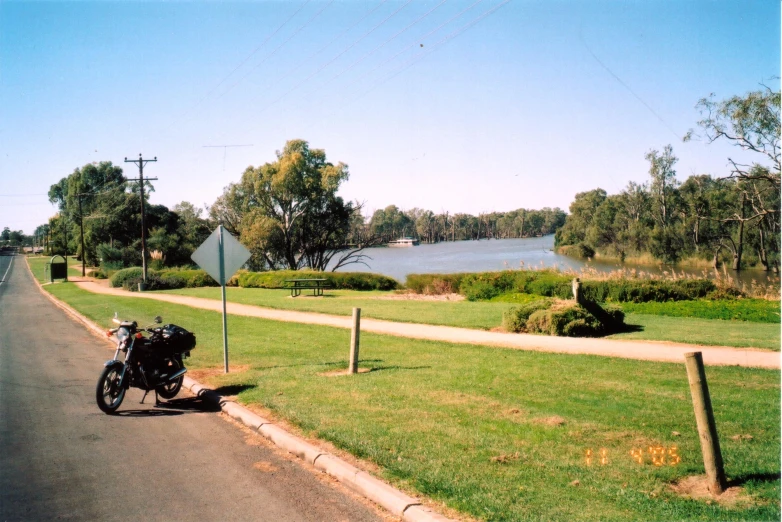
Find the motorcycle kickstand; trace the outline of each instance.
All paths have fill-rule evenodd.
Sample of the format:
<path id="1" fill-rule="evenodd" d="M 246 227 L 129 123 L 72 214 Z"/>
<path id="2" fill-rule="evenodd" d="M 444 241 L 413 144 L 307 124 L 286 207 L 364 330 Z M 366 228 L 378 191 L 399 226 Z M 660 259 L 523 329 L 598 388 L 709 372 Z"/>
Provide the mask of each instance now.
<path id="1" fill-rule="evenodd" d="M 160 405 L 161 403 L 159 400 L 157 389 L 155 389 L 155 405 L 156 407 Z"/>
<path id="2" fill-rule="evenodd" d="M 143 404 L 146 397 L 149 392 L 149 390 L 146 390 L 141 400 L 140 404 Z"/>

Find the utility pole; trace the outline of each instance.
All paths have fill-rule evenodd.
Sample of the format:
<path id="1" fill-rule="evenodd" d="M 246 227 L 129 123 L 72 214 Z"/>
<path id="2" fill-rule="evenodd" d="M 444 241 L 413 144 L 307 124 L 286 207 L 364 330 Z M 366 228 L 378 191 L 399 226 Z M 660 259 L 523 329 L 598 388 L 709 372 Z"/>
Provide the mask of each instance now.
<path id="1" fill-rule="evenodd" d="M 82 264 L 82 276 L 85 277 L 86 275 L 86 259 L 84 237 L 83 221 L 82 200 L 82 196 L 86 195 L 88 194 L 79 193 L 77 195 L 79 208 L 80 226 L 80 236 Z"/>
<path id="2" fill-rule="evenodd" d="M 147 251 L 146 244 L 145 221 L 144 187 L 143 167 L 149 162 L 156 162 L 157 160 L 156 156 L 151 160 L 144 160 L 141 153 L 138 160 L 128 160 L 127 157 L 123 160 L 126 162 L 130 162 L 138 165 L 139 171 L 139 179 L 129 179 L 126 181 L 139 181 L 140 190 L 141 220 L 142 255 L 142 264 L 143 284 L 146 285 L 147 279 Z M 147 180 L 157 180 L 157 178 L 147 178 Z"/>

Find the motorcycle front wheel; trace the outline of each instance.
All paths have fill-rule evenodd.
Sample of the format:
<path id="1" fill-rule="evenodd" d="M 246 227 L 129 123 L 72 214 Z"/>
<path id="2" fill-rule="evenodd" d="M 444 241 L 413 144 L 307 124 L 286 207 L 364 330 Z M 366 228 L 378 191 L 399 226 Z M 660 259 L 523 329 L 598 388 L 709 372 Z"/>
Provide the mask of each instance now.
<path id="1" fill-rule="evenodd" d="M 121 404 L 124 398 L 126 390 L 120 383 L 122 366 L 116 365 L 104 368 L 101 374 L 96 387 L 96 398 L 98 406 L 104 413 L 111 414 L 115 413 Z"/>
<path id="2" fill-rule="evenodd" d="M 167 400 L 173 399 L 179 392 L 183 383 L 184 376 L 181 376 L 176 379 L 168 382 L 156 388 L 159 396 Z M 169 375 L 175 373 L 180 370 L 182 366 L 176 358 L 168 360 L 170 361 L 166 370 Z"/>

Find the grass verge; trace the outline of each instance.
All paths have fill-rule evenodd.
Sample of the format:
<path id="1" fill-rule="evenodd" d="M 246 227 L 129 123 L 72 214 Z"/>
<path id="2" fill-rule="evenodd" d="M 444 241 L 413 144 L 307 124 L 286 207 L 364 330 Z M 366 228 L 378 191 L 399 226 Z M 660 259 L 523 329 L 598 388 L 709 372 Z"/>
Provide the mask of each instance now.
<path id="1" fill-rule="evenodd" d="M 209 383 L 237 395 L 240 402 L 262 406 L 297 427 L 303 434 L 328 440 L 338 447 L 379 466 L 380 475 L 404 489 L 425 495 L 473 517 L 490 520 L 778 520 L 780 516 L 780 391 L 778 371 L 723 367 L 706 369 L 728 477 L 744 489 L 743 500 L 729 505 L 684 498 L 669 489 L 672 482 L 703 472 L 684 365 L 594 357 L 549 354 L 420 341 L 370 334 L 362 335 L 362 366 L 372 371 L 354 376 L 326 377 L 320 374 L 347 366 L 348 330 L 231 316 L 229 322 L 231 363 L 248 367 L 244 372 L 212 377 Z M 97 322 L 108 327 L 113 312 L 141 321 L 158 314 L 197 333 L 199 344 L 188 364 L 191 368 L 213 368 L 222 365 L 221 326 L 219 313 L 135 298 L 94 295 L 67 283 L 45 288 Z M 682 460 L 676 465 L 655 466 L 646 455 L 638 465 L 629 452 L 658 445 L 676 449 Z M 585 462 L 586 449 L 607 451 L 607 463 Z"/>
<path id="2" fill-rule="evenodd" d="M 354 307 L 362 308 L 362 317 L 404 322 L 462 327 L 489 330 L 501 325 L 503 313 L 515 305 L 530 301 L 519 297 L 515 300 L 491 302 L 447 301 L 416 301 L 379 299 L 390 294 L 385 292 L 328 291 L 324 298 L 290 298 L 288 291 L 259 289 L 227 288 L 227 299 L 232 302 L 278 309 L 293 310 L 350 316 Z M 680 317 L 668 317 L 657 315 L 629 313 L 625 321 L 634 331 L 620 335 L 628 339 L 668 341 L 695 344 L 740 347 L 754 347 L 780 351 L 780 330 L 777 324 Z M 220 290 L 214 287 L 164 291 L 168 293 L 214 299 L 220 299 Z"/>
<path id="3" fill-rule="evenodd" d="M 684 318 L 630 313 L 625 316 L 625 322 L 632 331 L 607 336 L 608 339 L 650 340 L 700 344 L 705 345 L 758 348 L 780 351 L 780 329 L 779 324 L 729 321 L 709 319 Z"/>
<path id="4" fill-rule="evenodd" d="M 394 321 L 490 330 L 501 325 L 504 312 L 509 308 L 542 298 L 528 294 L 509 294 L 497 297 L 493 302 L 392 300 L 382 298 L 394 295 L 388 292 L 368 291 L 328 290 L 323 298 L 298 297 L 292 299 L 288 290 L 252 289 L 228 287 L 227 299 L 232 302 L 276 309 L 292 310 L 350 316 L 354 307 L 362 308 L 362 317 Z M 634 331 L 617 335 L 628 339 L 669 341 L 694 344 L 758 348 L 780 350 L 780 330 L 778 325 L 713 319 L 696 319 L 685 317 L 668 317 L 630 312 L 625 321 Z M 161 292 L 219 300 L 220 288 L 189 288 Z M 45 258 L 29 258 L 30 265 L 37 278 L 43 282 Z M 669 306 L 677 303 L 662 303 Z"/>

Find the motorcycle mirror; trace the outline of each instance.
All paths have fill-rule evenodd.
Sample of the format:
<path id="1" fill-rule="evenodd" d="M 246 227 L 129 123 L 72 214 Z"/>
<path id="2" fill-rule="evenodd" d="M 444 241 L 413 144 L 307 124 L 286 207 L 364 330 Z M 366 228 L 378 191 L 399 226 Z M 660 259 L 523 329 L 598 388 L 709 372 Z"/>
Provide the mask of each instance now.
<path id="1" fill-rule="evenodd" d="M 158 324 L 162 323 L 162 318 L 161 316 L 157 316 L 154 318 L 154 322 L 157 324 Z"/>

